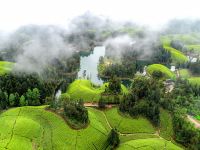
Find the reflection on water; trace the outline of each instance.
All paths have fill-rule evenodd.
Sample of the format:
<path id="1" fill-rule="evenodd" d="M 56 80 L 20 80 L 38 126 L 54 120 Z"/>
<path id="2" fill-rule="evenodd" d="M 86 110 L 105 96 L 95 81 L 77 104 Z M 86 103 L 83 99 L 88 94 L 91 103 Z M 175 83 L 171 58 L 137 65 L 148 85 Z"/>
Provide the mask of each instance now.
<path id="1" fill-rule="evenodd" d="M 98 79 L 98 71 L 97 67 L 99 62 L 99 59 L 100 57 L 105 55 L 105 47 L 103 46 L 97 46 L 99 47 L 95 47 L 93 51 L 90 55 L 86 56 L 81 56 L 80 61 L 80 71 L 78 73 L 78 78 L 89 79 L 94 83 L 99 85 L 103 84 L 103 79 L 102 81 L 99 77 Z"/>

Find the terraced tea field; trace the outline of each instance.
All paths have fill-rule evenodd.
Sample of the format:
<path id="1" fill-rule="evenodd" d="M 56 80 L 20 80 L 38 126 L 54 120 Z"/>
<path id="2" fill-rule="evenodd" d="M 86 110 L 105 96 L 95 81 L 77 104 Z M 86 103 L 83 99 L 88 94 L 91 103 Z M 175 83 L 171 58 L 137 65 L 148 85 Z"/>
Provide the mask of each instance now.
<path id="1" fill-rule="evenodd" d="M 171 142 L 163 139 L 154 138 L 150 138 L 148 139 L 144 139 L 132 140 L 124 143 L 120 145 L 121 146 L 117 149 L 120 150 L 127 150 L 131 149 L 130 150 L 134 149 L 141 150 L 166 150 L 164 149 L 169 150 L 181 150 L 181 148 L 175 145 Z"/>
<path id="2" fill-rule="evenodd" d="M 106 144 L 107 136 L 109 132 L 109 129 L 105 121 L 104 117 L 100 111 L 90 108 L 89 109 L 89 114 L 90 122 L 89 126 L 85 129 L 79 130 L 73 130 L 66 124 L 62 118 L 51 112 L 46 111 L 41 107 L 23 107 L 11 109 L 5 112 L 0 115 L 0 149 L 22 150 L 43 149 L 49 149 L 47 150 L 53 149 L 57 150 L 64 149 L 68 150 L 71 149 L 84 149 L 82 150 L 89 149 L 102 149 Z"/>
<path id="3" fill-rule="evenodd" d="M 101 86 L 102 87 L 97 87 L 93 84 L 92 83 L 91 81 L 87 80 L 76 80 L 72 83 L 71 83 L 67 90 L 67 92 L 70 96 L 72 100 L 77 100 L 81 99 L 86 102 L 98 102 L 98 101 L 100 97 L 102 92 L 103 93 L 105 90 L 105 86 L 109 84 L 106 83 Z M 121 85 L 122 90 L 125 94 L 126 93 L 128 92 L 127 88 L 123 85 Z"/>
<path id="4" fill-rule="evenodd" d="M 134 119 L 127 115 L 126 117 L 123 113 L 123 117 L 118 111 L 117 108 L 112 108 L 114 109 L 110 109 L 106 111 L 105 112 L 106 116 L 110 124 L 113 128 L 115 128 L 121 133 L 154 133 L 156 132 L 154 128 L 150 122 L 145 118 L 141 117 L 137 118 Z"/>
<path id="5" fill-rule="evenodd" d="M 75 149 L 82 150 L 88 149 L 89 150 L 107 149 L 107 141 L 108 135 L 112 126 L 117 128 L 120 132 L 121 146 L 120 144 L 119 149 L 129 148 L 130 149 L 129 145 L 139 146 L 143 147 L 154 146 L 159 142 L 159 148 L 162 148 L 163 145 L 167 144 L 167 148 L 173 148 L 178 150 L 177 146 L 174 145 L 170 142 L 165 141 L 164 139 L 160 139 L 154 134 L 155 130 L 153 126 L 145 118 L 131 119 L 130 117 L 124 116 L 119 115 L 116 108 L 111 109 L 105 112 L 92 108 L 88 108 L 90 122 L 88 126 L 84 129 L 76 130 L 70 128 L 61 117 L 49 111 L 45 110 L 45 106 L 35 107 L 29 106 L 25 106 L 27 107 L 22 107 L 10 109 L 4 112 L 0 116 L 0 149 L 17 150 L 31 150 L 35 149 L 60 150 L 60 149 L 73 150 Z M 132 134 L 124 134 L 126 133 L 134 133 Z"/>
<path id="6" fill-rule="evenodd" d="M 171 78 L 171 79 L 175 78 L 175 75 L 170 69 L 163 65 L 159 64 L 153 64 L 151 65 L 150 65 L 147 67 L 147 71 L 150 75 L 151 74 L 155 71 L 159 71 L 163 73 L 166 79 L 167 78 Z"/>

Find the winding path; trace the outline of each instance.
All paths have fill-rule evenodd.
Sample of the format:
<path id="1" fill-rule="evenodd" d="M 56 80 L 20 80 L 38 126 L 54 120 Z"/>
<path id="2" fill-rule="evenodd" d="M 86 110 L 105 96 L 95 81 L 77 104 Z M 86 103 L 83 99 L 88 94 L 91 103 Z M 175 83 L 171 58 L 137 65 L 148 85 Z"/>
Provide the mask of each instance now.
<path id="1" fill-rule="evenodd" d="M 198 121 L 193 117 L 189 115 L 187 115 L 187 119 L 192 123 L 193 123 L 196 128 L 200 128 L 200 121 Z"/>
<path id="2" fill-rule="evenodd" d="M 124 136 L 129 136 L 136 135 L 139 133 L 122 133 L 118 131 L 119 135 Z M 105 118 L 106 122 L 110 129 L 112 129 L 112 127 L 107 119 L 107 118 L 104 112 L 102 112 Z M 156 131 L 154 134 L 148 133 L 144 133 L 146 134 L 158 136 L 160 138 L 161 138 L 163 137 L 160 137 L 159 132 L 160 131 Z"/>

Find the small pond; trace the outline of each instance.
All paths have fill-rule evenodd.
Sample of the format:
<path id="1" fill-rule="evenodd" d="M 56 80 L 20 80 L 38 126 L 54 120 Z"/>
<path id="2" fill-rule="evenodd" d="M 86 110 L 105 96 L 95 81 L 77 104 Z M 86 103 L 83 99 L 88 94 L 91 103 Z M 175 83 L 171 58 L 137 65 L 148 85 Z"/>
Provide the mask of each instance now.
<path id="1" fill-rule="evenodd" d="M 87 79 L 89 79 L 94 83 L 98 85 L 99 85 L 103 84 L 103 80 L 101 80 L 98 76 L 98 71 L 97 67 L 99 62 L 99 59 L 100 57 L 105 55 L 105 47 L 103 46 L 97 46 L 99 47 L 95 47 L 93 51 L 92 50 L 91 54 L 86 56 L 82 55 L 81 54 L 80 63 L 80 69 L 78 73 L 78 78 Z"/>

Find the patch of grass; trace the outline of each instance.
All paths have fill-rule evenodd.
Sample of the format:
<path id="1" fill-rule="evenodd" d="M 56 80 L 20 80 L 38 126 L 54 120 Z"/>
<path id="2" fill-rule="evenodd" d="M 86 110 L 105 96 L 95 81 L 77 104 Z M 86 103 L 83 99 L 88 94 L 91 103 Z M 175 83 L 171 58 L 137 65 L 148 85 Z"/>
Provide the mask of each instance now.
<path id="1" fill-rule="evenodd" d="M 193 33 L 189 34 L 171 34 L 163 36 L 162 35 L 160 39 L 163 44 L 163 45 L 168 46 L 170 46 L 171 41 L 173 40 L 177 40 L 182 42 L 183 44 L 190 45 L 198 44 L 199 43 L 200 35 L 199 33 Z"/>
<path id="2" fill-rule="evenodd" d="M 105 114 L 109 122 L 112 127 L 117 129 L 119 132 L 124 133 L 155 133 L 155 130 L 153 126 L 147 119 L 143 117 L 135 118 L 134 119 L 131 117 L 127 115 L 125 115 L 119 114 L 118 110 L 117 108 L 113 108 L 108 110 L 107 111 L 106 109 Z"/>
<path id="3" fill-rule="evenodd" d="M 196 118 L 196 119 L 200 121 L 200 116 L 198 115 L 194 117 Z"/>
<path id="4" fill-rule="evenodd" d="M 3 74 L 11 72 L 12 69 L 14 65 L 14 63 L 5 61 L 0 61 L 0 75 Z"/>
<path id="5" fill-rule="evenodd" d="M 171 139 L 173 135 L 173 129 L 172 122 L 172 118 L 170 114 L 167 110 L 161 109 L 160 112 L 160 136 L 168 140 L 172 140 Z"/>
<path id="6" fill-rule="evenodd" d="M 106 123 L 105 119 L 101 111 L 92 108 L 88 108 L 89 114 L 90 123 L 87 128 L 79 130 L 74 130 L 69 127 L 62 118 L 55 114 L 51 112 L 47 111 L 40 107 L 23 107 L 11 109 L 5 112 L 0 115 L 0 149 L 20 150 L 23 149 L 29 150 L 36 149 L 53 149 L 57 150 L 64 149 L 97 149 L 95 148 L 101 149 L 105 148 L 105 144 L 109 133 L 109 128 Z"/>
<path id="7" fill-rule="evenodd" d="M 181 52 L 176 49 L 169 46 L 164 46 L 162 47 L 171 53 L 172 61 L 175 63 L 181 64 L 187 62 L 188 60 L 187 56 L 186 56 Z"/>
<path id="8" fill-rule="evenodd" d="M 172 39 L 168 36 L 162 36 L 160 39 L 162 44 L 164 45 L 162 46 L 170 46 L 171 40 Z"/>
<path id="9" fill-rule="evenodd" d="M 147 68 L 147 72 L 150 74 L 151 74 L 155 71 L 161 71 L 165 76 L 165 78 L 175 78 L 175 76 L 173 72 L 168 68 L 165 66 L 161 64 L 151 64 L 153 65 L 149 65 Z"/>
<path id="10" fill-rule="evenodd" d="M 192 78 L 188 78 L 189 82 L 193 85 L 199 85 L 200 87 L 200 77 L 190 77 Z"/>
<path id="11" fill-rule="evenodd" d="M 154 138 L 158 138 L 158 136 L 154 134 L 142 133 L 135 133 L 137 134 L 127 135 L 120 135 L 120 142 L 122 143 L 132 140 L 143 139 Z"/>
<path id="12" fill-rule="evenodd" d="M 150 138 L 148 139 L 143 139 L 133 140 L 123 143 L 119 146 L 118 150 L 126 150 L 131 149 L 148 150 L 153 150 L 151 149 L 157 150 L 161 150 L 165 149 L 170 150 L 179 150 L 183 149 L 175 145 L 171 142 L 163 139 L 155 138 Z"/>
<path id="13" fill-rule="evenodd" d="M 88 80 L 84 80 L 80 79 L 82 80 L 76 80 L 68 86 L 67 92 L 70 96 L 71 99 L 73 100 L 73 99 L 77 100 L 81 99 L 86 102 L 98 102 L 99 99 L 101 95 L 105 90 L 105 86 L 107 85 L 108 87 L 108 83 L 103 84 L 101 87 L 98 87 L 91 83 L 92 82 Z M 127 93 L 128 91 L 128 89 L 123 85 L 121 85 L 123 93 Z"/>
<path id="14" fill-rule="evenodd" d="M 77 100 L 82 99 L 84 101 L 89 101 L 93 102 L 94 101 L 98 101 L 102 92 L 104 92 L 104 87 L 96 87 L 90 82 L 92 81 L 86 80 L 76 80 L 72 83 L 71 83 L 67 90 L 67 92 L 70 96 L 71 99 L 75 99 Z"/>
<path id="15" fill-rule="evenodd" d="M 189 45 L 185 46 L 190 50 L 193 50 L 195 52 L 200 53 L 200 45 Z"/>
<path id="16" fill-rule="evenodd" d="M 191 74 L 189 70 L 187 69 L 181 69 L 179 70 L 180 76 L 181 78 L 185 78 L 186 79 L 192 76 L 191 75 Z"/>

